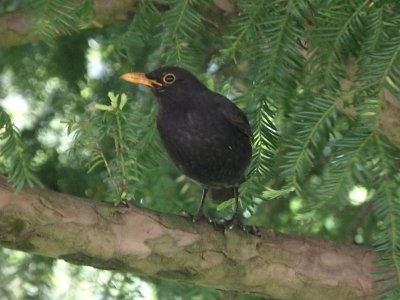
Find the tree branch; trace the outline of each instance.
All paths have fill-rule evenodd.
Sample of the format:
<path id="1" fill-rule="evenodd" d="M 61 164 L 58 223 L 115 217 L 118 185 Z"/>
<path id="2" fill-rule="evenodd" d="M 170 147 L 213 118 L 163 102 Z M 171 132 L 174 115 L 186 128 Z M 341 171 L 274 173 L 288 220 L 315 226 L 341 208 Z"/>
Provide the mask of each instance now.
<path id="1" fill-rule="evenodd" d="M 222 290 L 252 293 L 282 299 L 373 299 L 375 284 L 372 274 L 376 254 L 367 248 L 362 247 L 338 245 L 330 242 L 308 238 L 301 238 L 275 233 L 271 230 L 262 230 L 262 238 L 248 235 L 238 230 L 228 231 L 218 231 L 204 221 L 194 224 L 187 218 L 169 215 L 163 215 L 137 208 L 124 209 L 67 195 L 45 190 L 27 188 L 18 194 L 14 193 L 4 177 L 0 177 L 0 245 L 11 248 L 45 256 L 64 259 L 69 262 L 102 268 L 160 277 L 217 288 Z"/>
<path id="2" fill-rule="evenodd" d="M 21 9 L 16 11 L 0 15 L 0 48 L 10 47 L 28 43 L 42 39 L 43 37 L 31 34 L 31 30 L 37 19 L 32 10 L 26 9 Z M 95 0 L 93 6 L 94 17 L 89 24 L 76 24 L 77 27 L 84 25 L 90 27 L 109 24 L 118 21 L 126 20 L 133 11 L 135 4 L 139 1 L 135 0 L 121 0 L 117 1 L 107 0 Z"/>
<path id="3" fill-rule="evenodd" d="M 38 19 L 30 9 L 23 8 L 16 11 L 0 15 L 0 48 L 10 47 L 30 43 L 44 38 L 42 36 L 34 35 L 32 34 L 31 30 L 33 26 Z M 121 0 L 117 1 L 109 0 L 94 0 L 93 8 L 94 14 L 93 19 L 83 24 L 76 24 L 77 28 L 83 25 L 87 28 L 103 25 L 111 24 L 117 21 L 127 20 L 133 12 L 136 5 L 140 1 L 134 0 Z M 233 4 L 228 0 L 215 0 L 214 4 L 228 14 L 233 14 L 235 13 Z"/>

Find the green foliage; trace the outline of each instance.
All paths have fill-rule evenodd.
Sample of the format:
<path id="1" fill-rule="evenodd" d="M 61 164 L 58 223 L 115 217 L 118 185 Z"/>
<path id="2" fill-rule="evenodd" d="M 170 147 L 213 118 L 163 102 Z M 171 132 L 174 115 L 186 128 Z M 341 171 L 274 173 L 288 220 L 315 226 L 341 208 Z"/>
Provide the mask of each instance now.
<path id="1" fill-rule="evenodd" d="M 135 198 L 139 184 L 143 179 L 144 170 L 150 168 L 152 163 L 154 164 L 155 155 L 159 152 L 157 146 L 154 142 L 155 128 L 151 117 L 144 120 L 140 113 L 141 109 L 140 102 L 134 103 L 128 111 L 124 110 L 128 100 L 124 93 L 120 96 L 110 92 L 108 96 L 110 100 L 110 105 L 95 103 L 94 108 L 90 115 L 78 120 L 74 115 L 68 122 L 68 134 L 73 134 L 75 139 L 74 146 L 74 155 L 83 159 L 88 170 L 88 174 L 102 165 L 107 174 L 107 178 L 106 182 L 112 192 L 108 198 L 117 203 Z M 110 153 L 110 144 L 114 146 Z M 135 126 L 139 121 L 141 126 Z"/>
<path id="2" fill-rule="evenodd" d="M 1 109 L 0 112 L 0 140 L 1 142 L 0 155 L 3 159 L 2 163 L 5 165 L 9 178 L 12 180 L 13 186 L 16 191 L 20 191 L 27 182 L 30 186 L 36 185 L 42 185 L 35 174 L 31 158 L 26 154 L 26 147 L 21 139 L 20 131 L 15 127 L 7 113 Z"/>
<path id="3" fill-rule="evenodd" d="M 48 127 L 53 117 L 69 118 L 68 125 L 76 140 L 68 156 L 56 156 L 55 169 L 69 170 L 61 181 L 49 183 L 48 177 L 40 176 L 49 186 L 66 191 L 71 184 L 67 174 L 78 174 L 83 164 L 90 173 L 79 178 L 90 178 L 84 192 L 87 196 L 109 201 L 131 200 L 154 209 L 166 212 L 193 211 L 199 196 L 199 187 L 177 172 L 160 149 L 155 124 L 156 106 L 148 92 L 117 80 L 120 74 L 131 70 L 147 71 L 166 64 L 179 65 L 191 70 L 210 87 L 232 98 L 248 115 L 253 131 L 253 159 L 247 180 L 241 187 L 242 208 L 247 222 L 273 227 L 284 232 L 318 236 L 347 242 L 374 245 L 381 255 L 378 279 L 383 282 L 382 295 L 388 299 L 398 299 L 400 278 L 400 190 L 400 147 L 393 136 L 385 130 L 383 124 L 397 124 L 389 118 L 400 119 L 399 110 L 385 111 L 386 104 L 390 102 L 397 110 L 400 105 L 400 7 L 397 0 L 356 1 L 284 0 L 261 1 L 235 0 L 235 13 L 231 14 L 217 8 L 212 1 L 140 1 L 131 20 L 104 28 L 78 33 L 79 25 L 91 20 L 92 2 L 32 0 L 38 19 L 32 33 L 44 35 L 51 45 L 36 44 L 4 51 L 2 73 L 10 75 L 17 90 L 38 102 L 46 101 L 51 110 L 35 127 L 35 131 Z M 50 161 L 49 147 L 39 143 L 37 135 L 25 135 L 16 129 L 7 114 L 1 113 L 3 172 L 10 174 L 19 189 L 25 182 L 36 183 L 29 153 L 46 152 L 45 160 Z M 102 78 L 89 78 L 84 74 L 88 40 L 98 44 L 98 50 L 106 66 Z M 353 203 L 350 194 L 356 186 L 366 188 L 367 195 L 360 207 Z M 208 210 L 221 217 L 229 216 L 230 201 L 217 207 L 209 204 Z M 50 79 L 57 80 L 56 88 L 46 92 Z M 72 32 L 73 37 L 56 40 L 55 36 Z M 7 1 L 2 9 L 23 4 Z M 116 91 L 120 96 L 105 97 L 109 91 Z M 27 50 L 35 54 L 31 59 L 26 59 Z"/>
<path id="4" fill-rule="evenodd" d="M 170 2 L 172 8 L 167 11 L 163 16 L 162 26 L 163 26 L 160 36 L 163 42 L 165 49 L 163 55 L 166 63 L 181 66 L 190 69 L 194 69 L 201 64 L 201 52 L 202 48 L 196 37 L 202 29 L 201 16 L 198 9 L 200 0 L 176 0 Z"/>
<path id="5" fill-rule="evenodd" d="M 310 38 L 310 43 L 312 47 L 321 51 L 319 54 L 314 56 L 310 61 L 311 65 L 320 72 L 320 76 L 319 84 L 316 80 L 311 82 L 321 88 L 333 88 L 338 86 L 338 80 L 345 75 L 347 64 L 346 60 L 349 59 L 349 54 L 356 57 L 365 36 L 364 31 L 369 1 L 356 1 L 344 7 L 340 1 L 333 1 L 329 6 L 323 7 L 315 19 L 317 26 L 315 26 Z"/>
<path id="6" fill-rule="evenodd" d="M 49 42 L 53 41 L 57 36 L 70 34 L 80 29 L 76 26 L 83 26 L 85 21 L 91 17 L 93 6 L 93 0 L 86 0 L 77 2 L 66 0 L 31 0 L 31 8 L 38 17 L 33 27 L 31 34 L 37 34 L 44 37 Z"/>
<path id="7" fill-rule="evenodd" d="M 289 140 L 286 141 L 289 149 L 285 155 L 285 160 L 281 167 L 283 171 L 282 175 L 286 178 L 288 187 L 293 189 L 300 194 L 307 175 L 313 166 L 314 162 L 328 141 L 329 134 L 336 120 L 338 101 L 335 95 L 326 95 L 325 97 L 299 96 L 296 100 L 307 102 L 308 104 L 307 110 L 295 110 L 290 116 L 292 120 L 292 125 L 296 134 L 293 140 L 293 136 L 289 136 Z"/>
<path id="8" fill-rule="evenodd" d="M 0 295 L 5 299 L 24 299 L 39 300 L 52 299 L 49 296 L 49 292 L 53 285 L 51 271 L 54 263 L 53 259 L 46 258 L 37 256 L 33 257 L 18 251 L 12 251 L 0 248 L 0 257 L 2 262 L 7 264 L 5 268 L 0 268 Z"/>

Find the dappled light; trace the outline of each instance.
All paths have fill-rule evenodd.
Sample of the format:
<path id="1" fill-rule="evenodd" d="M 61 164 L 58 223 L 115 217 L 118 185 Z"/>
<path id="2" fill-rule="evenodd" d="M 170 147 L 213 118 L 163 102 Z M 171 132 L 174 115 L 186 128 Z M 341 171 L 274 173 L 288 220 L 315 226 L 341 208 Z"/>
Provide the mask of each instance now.
<path id="1" fill-rule="evenodd" d="M 377 1 L 229 0 L 118 1 L 0 0 L 0 175 L 0 274 L 0 299 L 177 299 L 201 300 L 226 299 L 247 300 L 270 299 L 400 299 L 400 12 L 398 0 Z M 201 194 L 205 204 L 198 210 Z"/>

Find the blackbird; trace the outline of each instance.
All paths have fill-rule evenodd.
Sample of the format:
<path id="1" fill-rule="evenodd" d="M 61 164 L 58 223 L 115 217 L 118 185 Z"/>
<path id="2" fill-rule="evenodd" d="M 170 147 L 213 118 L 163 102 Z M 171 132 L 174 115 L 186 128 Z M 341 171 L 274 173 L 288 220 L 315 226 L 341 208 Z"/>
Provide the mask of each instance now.
<path id="1" fill-rule="evenodd" d="M 159 106 L 157 125 L 162 142 L 172 160 L 183 173 L 203 186 L 203 192 L 198 209 L 193 219 L 194 222 L 201 216 L 204 203 L 208 191 L 210 188 L 213 200 L 227 200 L 233 196 L 235 200 L 234 213 L 232 221 L 237 219 L 239 191 L 239 186 L 244 180 L 244 175 L 252 157 L 251 138 L 251 130 L 245 114 L 227 98 L 208 89 L 192 74 L 186 70 L 176 67 L 162 67 L 148 73 L 128 73 L 121 76 L 126 81 L 150 87 L 157 98 Z"/>

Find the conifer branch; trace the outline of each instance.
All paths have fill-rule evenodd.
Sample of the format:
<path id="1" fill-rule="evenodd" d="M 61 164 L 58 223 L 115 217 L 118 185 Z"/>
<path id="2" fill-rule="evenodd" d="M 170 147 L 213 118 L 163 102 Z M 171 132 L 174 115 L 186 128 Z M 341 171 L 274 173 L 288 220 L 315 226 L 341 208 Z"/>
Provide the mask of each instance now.
<path id="1" fill-rule="evenodd" d="M 376 254 L 367 248 L 339 245 L 320 240 L 290 236 L 264 230 L 261 238 L 243 233 L 239 230 L 223 231 L 217 230 L 205 222 L 193 223 L 189 218 L 156 213 L 133 207 L 128 209 L 91 201 L 46 190 L 30 189 L 26 188 L 20 193 L 16 194 L 11 190 L 6 178 L 0 177 L 0 184 L 0 245 L 44 256 L 62 259 L 75 264 L 91 265 L 97 268 L 128 272 L 217 288 L 221 290 L 253 293 L 278 299 L 288 299 L 292 298 L 303 299 L 373 299 L 376 284 L 371 273 L 374 269 Z"/>
<path id="2" fill-rule="evenodd" d="M 31 8 L 25 8 L 12 12 L 0 15 L 0 48 L 10 47 L 33 42 L 44 38 L 44 36 L 39 33 L 33 34 L 32 29 L 39 20 Z M 134 9 L 138 1 L 136 0 L 123 0 L 119 1 L 105 0 L 93 0 L 93 14 L 91 18 L 80 22 L 71 24 L 74 28 L 84 28 L 99 27 L 119 21 L 127 20 Z M 76 1 L 73 5 L 77 5 L 81 1 Z M 61 36 L 64 33 L 60 32 Z"/>

